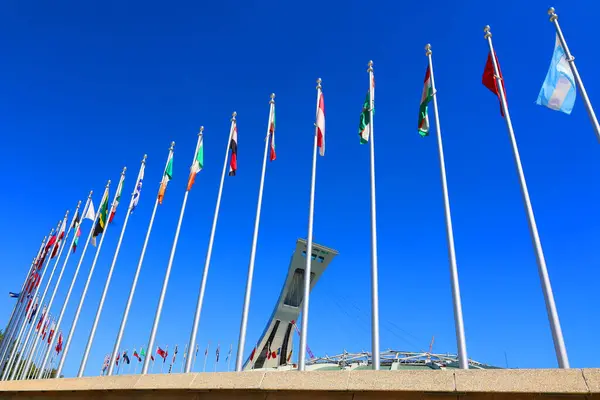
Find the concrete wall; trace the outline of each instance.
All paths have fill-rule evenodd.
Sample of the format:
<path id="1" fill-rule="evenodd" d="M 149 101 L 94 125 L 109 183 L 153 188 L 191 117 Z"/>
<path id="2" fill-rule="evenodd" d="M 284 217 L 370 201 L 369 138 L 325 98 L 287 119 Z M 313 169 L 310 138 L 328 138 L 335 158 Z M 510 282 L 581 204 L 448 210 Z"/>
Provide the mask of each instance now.
<path id="1" fill-rule="evenodd" d="M 394 399 L 413 400 L 565 400 L 573 399 L 588 400 L 600 400 L 600 369 L 581 369 L 561 370 L 546 370 L 392 371 L 376 371 L 278 372 L 209 373 L 149 375 L 135 375 L 107 377 L 55 379 L 49 380 L 0 382 L 0 399 L 30 399 L 53 398 L 98 400 L 151 399 L 167 399 L 222 400 L 226 399 L 261 400 L 291 399 L 382 400 Z"/>

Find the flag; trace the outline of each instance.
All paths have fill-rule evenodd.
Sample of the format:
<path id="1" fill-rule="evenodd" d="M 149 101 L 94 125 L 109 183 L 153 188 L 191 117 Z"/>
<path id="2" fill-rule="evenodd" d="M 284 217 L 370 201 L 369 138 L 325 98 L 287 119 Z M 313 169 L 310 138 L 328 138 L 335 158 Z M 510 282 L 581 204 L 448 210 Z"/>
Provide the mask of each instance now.
<path id="1" fill-rule="evenodd" d="M 173 358 L 172 359 L 172 363 L 175 363 L 176 358 L 178 351 L 178 346 L 177 344 L 174 350 Z"/>
<path id="2" fill-rule="evenodd" d="M 230 345 L 230 348 L 228 354 L 226 358 L 226 362 L 228 361 L 232 353 L 232 345 Z"/>
<path id="3" fill-rule="evenodd" d="M 253 361 L 254 355 L 255 357 L 256 347 L 254 347 L 250 355 L 250 361 Z"/>
<path id="4" fill-rule="evenodd" d="M 56 321 L 53 321 L 50 327 L 50 331 L 48 337 L 48 344 L 51 344 L 53 336 L 54 336 L 56 325 Z"/>
<path id="5" fill-rule="evenodd" d="M 117 366 L 119 365 L 120 355 L 120 353 L 118 353 L 115 361 Z"/>
<path id="6" fill-rule="evenodd" d="M 46 321 L 42 330 L 42 340 L 45 340 L 46 336 L 47 329 L 49 324 L 49 319 L 46 319 Z"/>
<path id="7" fill-rule="evenodd" d="M 58 336 L 57 343 L 55 350 L 57 353 L 58 355 L 62 350 L 63 342 L 63 338 L 62 331 L 61 331 Z"/>
<path id="8" fill-rule="evenodd" d="M 190 173 L 187 187 L 187 191 L 191 190 L 195 180 L 196 175 L 203 169 L 203 134 L 200 132 L 196 152 L 192 166 L 190 168 Z"/>
<path id="9" fill-rule="evenodd" d="M 78 211 L 73 219 L 71 227 L 72 229 L 76 229 L 75 238 L 72 245 L 72 251 L 75 252 L 81 232 L 80 227 L 80 220 L 79 211 Z"/>
<path id="10" fill-rule="evenodd" d="M 199 348 L 199 344 L 197 344 L 196 347 L 195 353 L 195 357 L 197 357 L 198 352 Z"/>
<path id="11" fill-rule="evenodd" d="M 133 212 L 136 207 L 137 207 L 141 193 L 142 186 L 144 175 L 144 171 L 145 169 L 143 168 L 140 173 L 138 181 L 136 185 L 131 203 L 130 210 L 130 212 Z"/>
<path id="12" fill-rule="evenodd" d="M 20 296 L 20 292 L 18 293 L 13 292 L 9 292 L 9 297 L 12 298 L 18 298 Z"/>
<path id="13" fill-rule="evenodd" d="M 166 358 L 168 354 L 167 352 L 159 347 L 158 346 L 156 353 L 163 358 L 163 363 Z"/>
<path id="14" fill-rule="evenodd" d="M 428 103 L 432 100 L 433 96 L 433 89 L 432 87 L 430 67 L 428 65 L 425 76 L 424 84 L 419 110 L 418 131 L 421 136 L 424 137 L 429 135 L 429 130 L 430 128 L 428 116 Z"/>
<path id="15" fill-rule="evenodd" d="M 162 204 L 167 186 L 169 182 L 173 176 L 173 155 L 171 151 L 170 151 L 166 166 L 163 175 L 160 185 L 158 196 L 158 200 L 159 204 Z"/>
<path id="16" fill-rule="evenodd" d="M 371 86 L 366 95 L 362 111 L 360 116 L 359 127 L 359 135 L 361 144 L 366 144 L 369 140 L 370 134 L 371 114 L 371 110 L 374 114 L 374 102 L 372 97 L 373 95 L 375 83 L 373 78 L 371 82 Z"/>
<path id="17" fill-rule="evenodd" d="M 550 66 L 536 102 L 538 105 L 542 105 L 554 110 L 561 111 L 567 114 L 571 114 L 576 97 L 576 85 L 572 71 L 566 58 L 565 52 L 561 44 L 557 33 L 556 37 L 555 46 Z"/>
<path id="18" fill-rule="evenodd" d="M 146 353 L 143 347 L 142 347 L 140 351 L 140 356 L 145 358 L 146 357 Z"/>
<path id="19" fill-rule="evenodd" d="M 220 344 L 218 344 L 216 351 L 216 360 L 217 364 L 219 362 L 220 350 Z"/>
<path id="20" fill-rule="evenodd" d="M 317 145 L 319 148 L 319 152 L 322 157 L 325 153 L 325 110 L 323 93 L 319 90 L 318 103 L 318 107 L 316 119 L 317 135 Z"/>
<path id="21" fill-rule="evenodd" d="M 100 207 L 98 220 L 93 233 L 92 242 L 93 245 L 96 246 L 96 237 L 104 232 L 107 223 L 108 205 L 108 189 L 106 195 L 103 202 Z"/>
<path id="22" fill-rule="evenodd" d="M 143 361 L 142 360 L 140 356 L 137 352 L 136 349 L 134 349 L 133 354 L 134 357 L 138 359 L 139 362 Z"/>
<path id="23" fill-rule="evenodd" d="M 96 217 L 95 209 L 93 203 L 94 202 L 90 199 L 89 207 L 88 208 L 83 218 L 86 219 L 90 219 L 88 220 L 94 221 Z"/>
<path id="24" fill-rule="evenodd" d="M 29 323 L 31 324 L 38 309 L 38 300 L 37 298 L 34 305 L 33 305 L 31 314 L 29 319 Z M 45 309 L 44 307 L 43 313 L 45 313 Z M 41 325 L 41 321 L 40 324 L 38 325 Z M 28 311 L 27 309 L 26 311 Z"/>
<path id="25" fill-rule="evenodd" d="M 42 325 L 45 315 L 46 311 L 46 307 L 44 307 L 41 315 L 40 316 L 39 320 L 36 326 L 36 331 L 39 331 Z"/>
<path id="26" fill-rule="evenodd" d="M 267 359 L 269 360 L 271 357 L 272 352 L 271 351 L 271 343 L 269 342 L 267 346 Z"/>
<path id="27" fill-rule="evenodd" d="M 502 108 L 502 104 L 500 99 L 500 95 L 498 90 L 496 77 L 495 77 L 492 57 L 492 53 L 490 52 L 487 59 L 483 75 L 482 80 L 483 85 L 489 89 L 493 93 L 498 97 L 500 104 L 500 111 L 502 116 L 504 117 L 504 112 Z M 505 100 L 507 101 L 505 87 L 503 78 L 497 56 L 494 51 L 494 57 L 498 68 L 500 81 L 502 82 L 502 88 L 504 95 Z"/>
<path id="28" fill-rule="evenodd" d="M 115 197 L 111 206 L 110 215 L 108 221 L 108 223 L 112 223 L 113 220 L 116 213 L 117 208 L 120 202 L 120 201 L 124 179 L 124 174 L 123 177 L 119 182 L 116 193 Z"/>
<path id="29" fill-rule="evenodd" d="M 102 368 L 102 372 L 106 371 L 110 364 L 110 358 L 111 358 L 110 354 L 106 354 L 104 359 Z M 118 361 L 117 363 L 118 366 Z M 118 356 L 117 359 L 118 360 Z"/>
<path id="30" fill-rule="evenodd" d="M 290 352 L 287 358 L 287 362 L 289 363 L 291 359 L 293 351 L 293 347 L 290 351 Z"/>
<path id="31" fill-rule="evenodd" d="M 66 229 L 66 218 L 64 218 L 62 223 L 58 234 L 58 238 L 57 239 L 51 255 L 51 259 L 55 258 L 57 254 L 61 242 L 64 237 Z"/>
<path id="32" fill-rule="evenodd" d="M 237 125 L 234 119 L 232 128 L 233 130 L 232 135 L 230 143 L 231 155 L 230 163 L 229 176 L 236 176 L 237 166 L 237 138 L 238 134 L 237 129 Z"/>
<path id="33" fill-rule="evenodd" d="M 125 363 L 130 364 L 130 360 L 128 355 L 126 350 L 124 353 L 123 351 L 123 358 L 124 362 L 127 362 Z"/>
<path id="34" fill-rule="evenodd" d="M 205 358 L 207 356 L 208 352 L 208 344 L 206 349 L 205 350 L 205 354 L 204 352 Z"/>
<path id="35" fill-rule="evenodd" d="M 274 161 L 276 158 L 275 136 L 276 119 L 275 114 L 275 105 L 273 105 L 273 112 L 270 118 L 269 125 L 269 132 L 271 137 L 270 148 L 270 161 Z"/>
<path id="36" fill-rule="evenodd" d="M 54 233 L 48 241 L 43 252 L 42 251 L 42 255 L 38 261 L 37 268 L 38 270 L 42 268 L 45 261 L 45 259 L 51 247 L 54 246 L 57 240 L 57 235 L 55 234 Z"/>

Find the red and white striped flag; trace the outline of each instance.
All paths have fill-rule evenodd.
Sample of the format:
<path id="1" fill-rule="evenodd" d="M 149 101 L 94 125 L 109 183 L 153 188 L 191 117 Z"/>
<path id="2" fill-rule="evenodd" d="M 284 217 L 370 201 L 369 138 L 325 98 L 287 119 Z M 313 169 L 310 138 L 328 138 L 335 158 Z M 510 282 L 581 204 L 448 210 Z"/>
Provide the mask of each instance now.
<path id="1" fill-rule="evenodd" d="M 316 118 L 317 138 L 317 145 L 319 148 L 319 154 L 324 157 L 325 151 L 325 110 L 323 93 L 320 89 L 317 103 L 318 105 Z"/>

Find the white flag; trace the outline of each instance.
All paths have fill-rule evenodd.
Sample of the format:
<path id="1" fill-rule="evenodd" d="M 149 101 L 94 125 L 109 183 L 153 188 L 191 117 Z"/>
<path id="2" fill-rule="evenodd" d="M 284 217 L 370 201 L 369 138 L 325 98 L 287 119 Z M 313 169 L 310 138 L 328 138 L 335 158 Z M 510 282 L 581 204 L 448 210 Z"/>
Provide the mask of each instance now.
<path id="1" fill-rule="evenodd" d="M 137 183 L 134 192 L 132 200 L 131 199 L 130 211 L 133 212 L 136 207 L 137 207 L 141 193 L 142 186 L 144 175 L 144 168 L 142 167 L 139 174 Z"/>
<path id="2" fill-rule="evenodd" d="M 96 217 L 95 209 L 94 208 L 93 202 L 90 198 L 90 203 L 88 208 L 84 217 L 84 219 L 88 219 L 94 221 Z"/>

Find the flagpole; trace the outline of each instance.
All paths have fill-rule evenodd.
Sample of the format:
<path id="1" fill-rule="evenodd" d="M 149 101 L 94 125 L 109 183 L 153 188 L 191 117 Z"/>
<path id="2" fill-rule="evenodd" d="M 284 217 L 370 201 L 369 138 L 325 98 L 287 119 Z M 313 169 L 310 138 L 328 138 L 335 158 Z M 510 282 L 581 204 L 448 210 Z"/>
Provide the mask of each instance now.
<path id="1" fill-rule="evenodd" d="M 113 348 L 112 357 L 111 357 L 107 375 L 111 376 L 114 370 L 115 364 L 115 359 L 123 337 L 133 299 L 137 285 L 150 235 L 159 203 L 157 198 L 152 212 L 148 228 L 134 277 L 125 310 L 123 315 L 115 344 Z M 169 155 L 165 167 L 165 171 L 172 156 L 174 150 L 175 142 L 173 141 L 169 149 Z"/>
<path id="2" fill-rule="evenodd" d="M 311 273 L 313 238 L 314 204 L 316 180 L 316 176 L 318 132 L 318 127 L 315 119 L 315 126 L 313 152 L 311 182 L 309 206 L 308 226 L 305 269 L 304 274 L 304 281 L 302 307 L 302 325 L 300 339 L 300 343 L 298 367 L 298 371 L 305 371 L 306 346 L 307 340 L 308 320 Z M 316 115 L 318 114 L 319 108 L 319 101 L 321 94 L 321 78 L 317 79 L 317 86 Z"/>
<path id="3" fill-rule="evenodd" d="M 2 380 L 12 380 L 13 374 L 18 368 L 18 364 L 14 363 L 15 359 L 17 356 L 17 351 L 21 345 L 21 340 L 27 326 L 27 322 L 32 315 L 35 302 L 32 302 L 31 307 L 25 313 L 26 317 L 22 324 L 20 329 L 8 362 L 2 377 Z M 37 299 L 40 286 L 44 280 L 45 275 L 48 269 L 48 265 L 50 264 L 51 258 L 48 258 L 43 266 L 43 271 L 39 281 L 32 297 L 32 299 Z M 51 247 L 50 249 L 44 249 L 43 253 L 47 257 L 49 251 L 53 251 Z M 61 219 L 57 225 L 56 230 L 60 229 L 62 223 Z M 39 302 L 39 307 L 41 307 L 43 303 Z M 14 364 L 16 368 L 11 369 Z M 19 357 L 22 352 L 18 352 Z M 11 372 L 9 376 L 9 371 Z"/>
<path id="4" fill-rule="evenodd" d="M 108 224 L 106 220 L 102 235 L 89 271 L 87 280 L 84 286 L 76 312 L 67 339 L 64 344 L 63 354 L 58 364 L 57 371 L 57 376 L 60 376 L 66 360 L 72 339 L 76 329 L 78 321 L 93 274 L 108 228 Z M 105 192 L 106 199 L 103 198 L 96 220 L 96 224 L 98 223 L 102 215 L 102 206 L 108 198 L 108 187 L 110 182 L 109 180 Z M 121 185 L 124 178 L 125 168 L 124 168 L 121 175 Z M 116 193 L 115 194 L 115 200 L 116 198 Z"/>
<path id="5" fill-rule="evenodd" d="M 228 364 L 227 371 L 230 372 L 231 357 L 232 351 L 232 344 L 230 344 L 230 348 L 228 356 Z"/>
<path id="6" fill-rule="evenodd" d="M 48 313 L 49 313 L 53 304 L 55 297 L 63 276 L 67 264 L 70 257 L 73 244 L 77 237 L 76 233 L 75 233 L 67 250 L 67 254 L 61 268 L 55 285 L 47 307 Z M 70 232 L 74 227 L 74 222 L 78 215 L 81 203 L 81 201 L 79 201 L 65 237 L 63 245 L 58 255 L 59 260 L 66 245 L 67 239 L 69 236 Z M 40 341 L 40 336 L 36 336 L 34 340 L 31 353 L 25 365 L 25 370 L 28 371 L 31 363 L 33 354 Z M 85 215 L 90 201 L 92 192 L 91 191 L 84 206 L 84 210 L 83 215 Z M 44 324 L 47 317 L 45 317 L 41 324 Z M 22 374 L 21 379 L 24 379 Z"/>
<path id="7" fill-rule="evenodd" d="M 15 308 L 16 312 L 12 320 L 8 323 L 6 328 L 4 331 L 4 336 L 0 346 L 1 353 L 0 360 L 0 370 L 3 363 L 9 346 L 8 345 L 12 340 L 15 331 L 19 325 L 19 322 L 23 316 L 23 311 L 28 303 L 24 301 L 27 296 L 25 292 L 29 281 L 32 274 L 35 270 L 36 263 L 44 248 L 48 236 L 45 236 L 36 255 L 33 260 L 22 286 Z M 52 228 L 51 235 L 53 230 Z"/>
<path id="8" fill-rule="evenodd" d="M 508 132 L 511 143 L 520 183 L 522 195 L 527 215 L 530 233 L 536 255 L 537 264 L 552 334 L 557 359 L 560 368 L 570 369 L 562 331 L 547 269 L 544 255 L 530 199 L 517 144 L 505 96 L 504 91 L 499 89 L 498 93 L 504 113 Z M 494 70 L 496 82 L 498 88 L 504 88 L 503 83 L 499 73 L 491 37 L 490 26 L 484 28 L 485 35 L 484 36 L 488 43 Z"/>
<path id="9" fill-rule="evenodd" d="M 270 124 L 274 109 L 274 101 L 275 95 L 274 92 L 271 96 L 270 104 L 269 121 L 267 125 L 267 134 L 265 142 L 264 152 L 261 176 L 255 221 L 251 252 L 250 257 L 244 302 L 236 358 L 236 371 L 241 373 L 244 354 L 244 349 L 246 337 L 247 325 L 252 285 L 256 252 L 257 243 L 261 212 L 265 176 L 266 168 L 267 156 L 269 145 Z"/>
<path id="10" fill-rule="evenodd" d="M 23 304 L 23 296 L 26 296 L 24 292 L 28 281 L 31 274 L 35 269 L 35 260 L 37 259 L 37 255 L 33 261 L 26 275 L 24 280 L 20 291 L 8 322 L 4 331 L 4 336 L 2 342 L 0 342 L 0 352 L 3 354 L 0 360 L 3 359 L 4 353 L 4 348 L 10 333 L 17 319 L 21 317 L 20 313 L 21 309 L 21 304 Z M 46 238 L 45 236 L 38 251 L 38 257 L 43 248 Z"/>
<path id="11" fill-rule="evenodd" d="M 184 369 L 184 364 L 186 363 L 188 356 L 187 351 L 188 353 L 188 345 L 186 345 L 184 352 L 184 357 L 183 355 L 184 360 L 182 361 L 181 366 L 180 373 L 183 373 Z"/>
<path id="12" fill-rule="evenodd" d="M 96 214 L 84 246 L 78 263 L 76 268 L 69 288 L 61 309 L 57 323 L 56 331 L 60 331 L 60 327 L 74 287 L 84 258 L 90 241 L 98 221 L 97 215 Z M 42 375 L 41 371 L 44 369 L 54 346 L 55 336 L 46 352 L 40 370 L 37 376 L 37 379 L 41 379 Z M 108 188 L 111 182 L 110 179 L 107 183 L 100 205 L 104 202 L 105 196 L 108 196 Z M 82 223 L 86 216 L 84 213 L 81 223 Z M 92 192 L 90 192 L 90 205 L 91 203 L 91 196 Z M 56 377 L 61 376 L 57 372 Z M 56 357 L 59 357 L 58 353 Z"/>
<path id="13" fill-rule="evenodd" d="M 144 171 L 147 155 L 144 155 L 137 178 L 134 184 L 134 190 L 131 195 L 131 199 L 125 217 L 114 255 L 106 280 L 102 295 L 100 300 L 95 318 L 81 362 L 77 377 L 83 377 L 83 376 L 96 331 L 111 281 L 120 250 L 122 242 L 131 212 L 134 198 L 136 191 L 137 185 Z M 115 195 L 115 201 L 118 194 L 117 192 Z M 122 175 L 124 176 L 125 170 L 124 168 Z M 116 204 L 114 200 L 112 204 Z"/>
<path id="14" fill-rule="evenodd" d="M 460 369 L 468 369 L 468 361 L 462 308 L 457 266 L 454 240 L 448 188 L 441 128 L 438 109 L 437 98 L 433 68 L 431 45 L 427 44 L 425 48 L 428 60 L 430 72 L 431 85 L 433 93 L 433 106 L 436 126 L 441 179 L 445 216 L 448 251 L 448 255 L 450 266 L 450 273 L 456 334 L 459 365 Z"/>
<path id="15" fill-rule="evenodd" d="M 233 133 L 236 123 L 236 117 L 237 113 L 233 111 L 231 122 L 230 132 L 227 143 L 224 161 L 221 178 L 215 209 L 206 257 L 205 262 L 198 298 L 197 305 L 193 322 L 191 335 L 188 347 L 192 349 L 196 342 L 196 338 L 201 314 L 206 286 L 208 273 L 210 265 L 214 240 L 219 213 L 222 194 L 225 178 L 227 168 L 227 164 L 229 156 L 229 151 Z M 191 372 L 192 364 L 191 359 L 186 360 L 185 372 L 187 373 Z"/>
<path id="16" fill-rule="evenodd" d="M 61 234 L 65 234 L 62 229 L 64 224 L 66 228 L 66 221 L 68 220 L 69 210 L 67 210 L 60 226 L 56 242 L 51 250 L 50 257 L 50 262 L 55 249 L 58 245 L 59 250 L 57 254 L 56 259 L 52 268 L 51 272 L 40 300 L 40 306 L 44 303 L 45 298 L 52 281 L 55 272 L 59 262 L 67 239 L 70 232 L 70 226 L 64 239 L 59 239 Z M 22 350 L 17 356 L 14 365 L 19 366 L 19 361 L 24 360 L 29 360 L 30 352 L 34 347 L 28 348 L 33 330 L 33 322 L 30 327 L 22 348 Z M 14 368 L 10 377 L 10 380 L 15 380 L 22 379 L 21 377 L 25 375 L 25 367 L 28 362 L 24 362 L 20 372 L 17 372 L 18 368 Z M 42 327 L 47 319 L 46 317 L 49 313 L 50 310 L 48 306 L 46 313 L 42 315 Z"/>
<path id="17" fill-rule="evenodd" d="M 571 69 L 585 105 L 586 109 L 594 130 L 598 141 L 600 142 L 600 125 L 594 111 L 585 88 L 574 61 L 576 59 L 572 55 L 568 47 L 558 21 L 558 16 L 555 12 L 555 8 L 550 7 L 547 14 L 550 15 L 550 21 L 554 24 L 558 36 L 565 53 L 566 59 L 569 63 Z"/>
<path id="18" fill-rule="evenodd" d="M 369 107 L 370 119 L 369 127 L 370 133 L 370 155 L 371 209 L 371 279 L 372 313 L 372 361 L 374 370 L 380 370 L 380 365 L 379 327 L 379 307 L 378 284 L 378 265 L 377 242 L 376 215 L 376 200 L 375 177 L 375 161 L 374 138 L 374 119 L 373 115 L 374 105 L 374 88 L 373 61 L 369 61 L 368 65 L 370 98 L 371 103 Z"/>
<path id="19" fill-rule="evenodd" d="M 167 289 L 172 266 L 175 254 L 182 222 L 187 202 L 190 187 L 188 187 L 185 192 L 178 222 L 166 271 L 156 312 L 147 348 L 149 349 L 153 348 L 164 301 Z M 194 156 L 195 158 L 202 139 L 204 127 L 201 125 Z M 145 359 L 142 371 L 142 376 L 148 373 L 149 361 Z"/>

